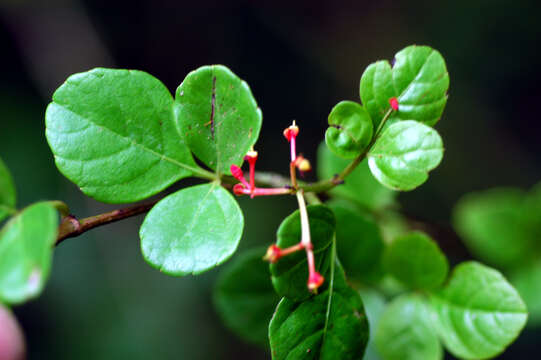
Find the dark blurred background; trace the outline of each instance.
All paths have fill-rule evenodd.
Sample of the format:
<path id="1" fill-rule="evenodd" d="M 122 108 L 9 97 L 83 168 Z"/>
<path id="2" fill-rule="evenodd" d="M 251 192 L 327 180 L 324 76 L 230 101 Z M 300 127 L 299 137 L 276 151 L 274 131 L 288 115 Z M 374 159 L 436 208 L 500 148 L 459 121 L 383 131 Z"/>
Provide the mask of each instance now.
<path id="1" fill-rule="evenodd" d="M 318 143 L 323 139 L 327 115 L 334 104 L 341 100 L 359 100 L 359 79 L 366 65 L 378 59 L 392 59 L 395 52 L 410 44 L 427 44 L 439 50 L 446 59 L 451 81 L 448 105 L 438 126 L 446 148 L 443 164 L 432 173 L 428 182 L 413 192 L 399 195 L 405 212 L 438 224 L 448 224 L 453 203 L 466 192 L 502 185 L 528 188 L 541 179 L 540 110 L 541 53 L 539 45 L 541 7 L 537 1 L 434 1 L 423 3 L 388 1 L 358 1 L 346 6 L 332 1 L 221 2 L 217 1 L 132 1 L 128 2 L 61 0 L 38 1 L 2 0 L 0 4 L 1 73 L 0 92 L 0 156 L 12 171 L 17 185 L 20 207 L 41 199 L 63 199 L 77 216 L 84 217 L 115 208 L 87 198 L 57 171 L 44 136 L 44 111 L 55 89 L 71 74 L 99 66 L 138 69 L 150 72 L 173 92 L 188 72 L 204 64 L 223 63 L 249 83 L 265 118 L 257 149 L 260 153 L 259 169 L 287 173 L 288 148 L 280 133 L 294 118 L 302 126 L 298 148 L 309 158 L 314 159 Z M 212 306 L 212 286 L 220 268 L 197 277 L 171 278 L 147 266 L 140 255 L 138 233 L 141 217 L 98 229 L 62 243 L 56 251 L 51 279 L 42 297 L 14 310 L 26 334 L 29 359 L 267 359 L 265 352 L 239 341 L 222 325 Z M 280 219 L 294 209 L 294 201 L 285 199 L 241 200 L 247 223 L 240 248 L 272 243 Z M 525 359 L 537 352 L 540 331 L 528 329 L 501 359 Z M 455 237 L 437 239 L 454 260 L 470 257 Z"/>

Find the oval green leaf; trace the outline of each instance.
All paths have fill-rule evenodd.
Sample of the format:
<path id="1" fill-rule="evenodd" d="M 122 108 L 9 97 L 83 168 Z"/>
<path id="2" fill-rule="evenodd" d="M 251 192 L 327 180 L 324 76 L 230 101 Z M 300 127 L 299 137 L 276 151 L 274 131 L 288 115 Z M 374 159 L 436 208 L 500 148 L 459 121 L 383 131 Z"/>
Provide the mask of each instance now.
<path id="1" fill-rule="evenodd" d="M 379 61 L 368 66 L 361 78 L 360 87 L 360 94 L 362 102 L 369 112 L 376 128 L 378 126 L 385 114 L 390 109 L 389 98 L 397 97 L 399 104 L 399 110 L 393 113 L 388 121 L 407 120 L 415 120 L 430 126 L 435 125 L 441 116 L 447 101 L 447 92 L 449 85 L 449 77 L 444 59 L 438 51 L 426 46 L 419 46 L 413 45 L 402 50 L 395 55 L 395 62 L 392 68 L 388 61 Z"/>
<path id="2" fill-rule="evenodd" d="M 328 120 L 329 127 L 326 132 L 325 136 L 325 140 L 329 149 L 339 156 L 343 158 L 349 159 L 357 157 L 360 153 L 366 149 L 372 139 L 373 129 L 372 121 L 368 112 L 360 105 L 351 101 L 342 101 L 335 106 L 329 115 Z"/>
<path id="3" fill-rule="evenodd" d="M 333 202 L 328 204 L 334 213 L 336 218 L 336 244 L 338 257 L 348 276 L 348 278 L 367 279 L 371 280 L 376 274 L 380 268 L 381 255 L 384 247 L 379 228 L 374 219 L 369 214 L 344 205 L 337 202 Z"/>
<path id="4" fill-rule="evenodd" d="M 202 67 L 188 74 L 176 92 L 175 111 L 179 127 L 193 153 L 203 162 L 219 174 L 230 174 L 230 168 L 232 164 L 241 165 L 244 157 L 249 149 L 254 145 L 259 135 L 262 122 L 262 115 L 248 85 L 222 64 Z"/>
<path id="5" fill-rule="evenodd" d="M 167 89 L 160 81 L 148 74 L 140 71 L 97 68 L 87 72 L 73 75 L 54 93 L 52 102 L 46 110 L 46 135 L 58 168 L 66 177 L 78 185 L 85 194 L 103 202 L 117 203 L 132 202 L 146 198 L 159 192 L 178 180 L 189 175 L 197 169 L 189 151 L 176 127 L 173 112 L 173 98 Z"/>
<path id="6" fill-rule="evenodd" d="M 353 172 L 349 174 L 345 180 L 344 184 L 335 187 L 329 192 L 333 195 L 345 198 L 371 210 L 378 210 L 393 203 L 396 193 L 381 185 L 372 175 L 369 170 L 367 160 L 363 160 Z M 340 173 L 343 169 L 347 167 L 350 161 L 341 158 L 333 154 L 324 143 L 321 143 L 318 149 L 318 154 L 317 158 L 318 162 L 317 171 L 319 179 L 328 179 Z"/>
<path id="7" fill-rule="evenodd" d="M 482 359 L 494 357 L 503 351 L 519 334 L 526 323 L 528 316 L 526 306 L 517 292 L 498 271 L 476 262 L 465 262 L 455 268 L 446 287 L 432 296 L 431 301 L 436 313 L 435 319 L 438 333 L 447 348 L 453 355 L 465 359 Z"/>
<path id="8" fill-rule="evenodd" d="M 449 267 L 447 259 L 437 244 L 429 237 L 425 234 L 420 232 L 413 232 L 397 238 L 386 248 L 383 259 L 384 266 L 389 273 L 406 285 L 414 289 L 429 289 L 434 288 L 442 284 L 445 280 L 447 276 Z"/>
<path id="9" fill-rule="evenodd" d="M 319 294 L 303 302 L 298 302 L 285 298 L 281 300 L 269 325 L 269 336 L 272 356 L 274 360 L 315 359 L 325 360 L 330 359 L 361 359 L 365 350 L 368 339 L 368 323 L 360 295 L 347 286 L 343 270 L 338 266 L 337 265 L 328 280 L 326 289 Z"/>
<path id="10" fill-rule="evenodd" d="M 0 158 L 0 221 L 16 211 L 15 207 L 16 205 L 16 192 L 14 183 L 11 175 L 8 169 L 2 160 Z"/>
<path id="11" fill-rule="evenodd" d="M 459 200 L 454 209 L 453 216 L 453 225 L 471 252 L 480 259 L 497 266 L 511 266 L 523 263 L 525 259 L 535 255 L 531 250 L 532 241 L 536 239 L 531 238 L 526 225 L 523 220 L 523 210 L 526 198 L 525 193 L 519 189 L 509 188 L 495 188 L 481 192 L 468 194 Z"/>
<path id="12" fill-rule="evenodd" d="M 280 299 L 274 290 L 269 275 L 268 264 L 261 259 L 266 249 L 259 248 L 247 251 L 236 257 L 223 268 L 217 281 L 214 293 L 214 304 L 223 321 L 228 327 L 242 338 L 250 342 L 263 346 L 268 346 L 268 324 Z"/>
<path id="13" fill-rule="evenodd" d="M 443 358 L 443 351 L 439 340 L 433 328 L 431 320 L 431 310 L 420 295 L 412 294 L 403 295 L 393 300 L 387 307 L 380 318 L 378 324 L 375 337 L 375 343 L 377 348 L 383 359 L 388 360 L 437 360 Z"/>
<path id="14" fill-rule="evenodd" d="M 51 204 L 44 202 L 31 205 L 9 220 L 0 232 L 0 302 L 18 304 L 35 297 L 41 293 L 48 278 L 51 266 L 53 247 L 57 237 L 58 217 L 56 210 Z"/>
<path id="15" fill-rule="evenodd" d="M 443 146 L 442 141 L 437 131 L 416 121 L 408 120 L 393 124 L 386 129 L 375 143 L 368 154 L 368 163 L 372 173 L 380 183 L 392 189 L 405 191 L 412 190 L 424 183 L 428 177 L 428 172 L 438 166 L 443 156 Z"/>
<path id="16" fill-rule="evenodd" d="M 141 247 L 143 256 L 150 265 L 169 275 L 180 276 L 188 274 L 198 274 L 208 270 L 225 261 L 233 254 L 237 247 L 242 234 L 244 221 L 240 208 L 230 193 L 215 183 L 188 187 L 168 196 L 157 203 L 147 215 L 140 229 Z"/>
<path id="17" fill-rule="evenodd" d="M 298 251 L 294 253 L 279 259 L 276 263 L 270 264 L 270 270 L 272 277 L 272 282 L 276 292 L 280 295 L 295 301 L 301 301 L 313 295 L 307 290 L 308 271 L 307 260 L 305 251 Z M 336 223 L 333 212 L 327 207 L 322 205 L 312 205 L 307 207 L 309 219 L 311 237 L 315 259 L 316 271 L 317 269 L 324 277 L 330 264 L 330 247 L 334 235 Z M 298 210 L 286 218 L 281 224 L 277 232 L 277 246 L 283 249 L 298 244 L 301 239 L 301 233 L 300 214 Z"/>

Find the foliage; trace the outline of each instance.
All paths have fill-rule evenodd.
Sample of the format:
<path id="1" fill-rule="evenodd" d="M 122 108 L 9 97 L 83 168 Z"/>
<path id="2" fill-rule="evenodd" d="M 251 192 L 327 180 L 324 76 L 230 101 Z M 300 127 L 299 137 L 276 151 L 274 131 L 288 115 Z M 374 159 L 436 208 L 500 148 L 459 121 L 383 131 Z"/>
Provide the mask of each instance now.
<path id="1" fill-rule="evenodd" d="M 0 160 L 0 220 L 11 216 L 0 233 L 0 301 L 10 306 L 40 295 L 49 274 L 54 246 L 67 237 L 77 235 L 93 227 L 148 211 L 140 229 L 141 253 L 149 265 L 171 276 L 197 275 L 225 262 L 236 250 L 243 233 L 244 216 L 230 189 L 238 196 L 295 195 L 300 208 L 284 219 L 277 231 L 276 242 L 266 250 L 252 249 L 234 258 L 221 272 L 214 293 L 214 303 L 225 324 L 245 340 L 270 348 L 272 359 L 376 359 L 443 359 L 443 348 L 463 359 L 489 358 L 501 353 L 518 335 L 528 319 L 523 299 L 498 271 L 476 262 L 461 263 L 449 274 L 449 261 L 430 235 L 409 230 L 406 220 L 397 209 L 396 190 L 409 191 L 423 184 L 443 159 L 443 141 L 433 126 L 438 122 L 446 105 L 449 76 L 441 53 L 426 46 L 410 46 L 396 53 L 394 67 L 384 60 L 369 65 L 360 78 L 360 103 L 342 100 L 330 111 L 325 141 L 318 150 L 317 169 L 320 181 L 312 183 L 299 182 L 295 174 L 312 169 L 308 160 L 296 153 L 296 140 L 300 128 L 294 123 L 283 131 L 292 151 L 288 178 L 255 173 L 257 153 L 253 148 L 261 130 L 262 114 L 247 84 L 222 65 L 204 66 L 188 74 L 173 96 L 159 80 L 142 71 L 99 68 L 71 76 L 55 92 L 46 112 L 46 136 L 59 170 L 88 196 L 106 203 L 130 203 L 152 197 L 185 177 L 197 178 L 196 185 L 187 186 L 148 205 L 139 205 L 90 218 L 76 219 L 62 201 L 39 202 L 17 212 L 15 190 L 9 171 Z M 539 311 L 540 266 L 533 254 L 534 236 L 541 233 L 541 221 L 531 213 L 539 213 L 539 189 L 528 195 L 515 191 L 502 191 L 464 199 L 458 206 L 454 222 L 475 254 L 492 264 L 505 267 L 534 311 Z M 525 257 L 533 259 L 523 268 L 514 267 Z M 244 160 L 249 164 L 248 181 L 241 169 Z M 330 198 L 324 205 L 317 195 L 326 192 Z M 269 267 L 259 259 L 264 256 L 271 263 Z"/>

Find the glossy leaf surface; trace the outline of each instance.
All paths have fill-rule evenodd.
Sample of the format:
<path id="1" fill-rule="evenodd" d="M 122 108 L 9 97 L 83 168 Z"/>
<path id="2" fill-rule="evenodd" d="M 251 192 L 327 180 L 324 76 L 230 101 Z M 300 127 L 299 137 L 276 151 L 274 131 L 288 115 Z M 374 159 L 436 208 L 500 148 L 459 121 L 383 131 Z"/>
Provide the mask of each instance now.
<path id="1" fill-rule="evenodd" d="M 8 169 L 2 160 L 0 158 L 0 221 L 7 217 L 15 211 L 16 201 L 16 192 L 14 183 L 11 175 Z"/>
<path id="2" fill-rule="evenodd" d="M 372 121 L 368 112 L 360 104 L 350 101 L 342 101 L 335 106 L 329 115 L 328 120 L 329 127 L 325 134 L 325 141 L 330 150 L 340 157 L 348 159 L 354 158 L 367 148 L 372 138 L 373 130 Z"/>
<path id="3" fill-rule="evenodd" d="M 447 101 L 447 92 L 449 85 L 449 78 L 444 59 L 439 52 L 427 46 L 419 46 L 413 45 L 402 50 L 395 55 L 395 62 L 392 68 L 388 61 L 379 61 L 368 66 L 362 76 L 360 86 L 360 94 L 362 102 L 369 112 L 376 128 L 385 114 L 390 108 L 389 99 L 393 97 L 398 98 L 399 110 L 393 113 L 388 122 L 400 120 L 415 120 L 430 126 L 435 125 L 441 116 Z"/>
<path id="4" fill-rule="evenodd" d="M 176 92 L 175 111 L 180 130 L 193 153 L 202 161 L 220 174 L 229 174 L 231 164 L 241 165 L 244 157 L 249 149 L 254 145 L 259 135 L 262 121 L 262 115 L 248 85 L 227 68 L 220 65 L 213 65 L 202 67 L 188 74 Z"/>
<path id="5" fill-rule="evenodd" d="M 441 162 L 443 155 L 443 145 L 439 134 L 432 128 L 415 121 L 408 120 L 399 122 L 389 126 L 375 143 L 368 155 L 368 163 L 372 173 L 380 183 L 392 189 L 405 191 L 412 190 L 425 182 L 428 177 L 428 172 L 436 167 Z"/>
<path id="6" fill-rule="evenodd" d="M 215 183 L 194 186 L 182 189 L 164 198 L 153 207 L 147 215 L 140 229 L 141 247 L 144 258 L 152 266 L 167 274 L 179 276 L 189 274 L 198 274 L 212 268 L 228 259 L 235 251 L 239 242 L 243 229 L 244 220 L 239 206 L 230 193 Z"/>
<path id="7" fill-rule="evenodd" d="M 0 232 L 0 281 L 0 302 L 17 304 L 38 296 L 43 289 L 50 272 L 53 248 L 57 236 L 58 216 L 54 207 L 48 203 L 44 202 L 31 205 L 8 221 Z"/>
<path id="8" fill-rule="evenodd" d="M 345 360 L 362 358 L 368 339 L 368 323 L 360 295 L 346 285 L 344 273 L 340 267 L 336 266 L 333 272 L 334 276 L 329 278 L 326 289 L 316 296 L 302 302 L 298 302 L 285 298 L 281 300 L 269 325 L 269 335 L 272 358 L 277 360 L 286 359 L 290 360 L 299 359 L 341 359 Z"/>
<path id="9" fill-rule="evenodd" d="M 368 214 L 336 202 L 328 204 L 335 214 L 336 220 L 336 245 L 338 257 L 349 278 L 353 278 L 362 279 L 373 276 L 380 266 L 381 256 L 384 247 L 379 228 L 372 217 Z"/>
<path id="10" fill-rule="evenodd" d="M 374 210 L 379 209 L 388 205 L 392 204 L 396 193 L 381 185 L 372 175 L 369 170 L 367 160 L 364 160 L 345 180 L 344 184 L 334 187 L 330 192 L 331 194 L 345 198 L 355 202 L 369 209 Z M 343 159 L 333 154 L 323 142 L 318 149 L 318 164 L 317 171 L 319 179 L 328 179 L 341 172 L 352 161 Z"/>
<path id="11" fill-rule="evenodd" d="M 88 72 L 72 75 L 56 91 L 46 113 L 46 135 L 58 168 L 66 177 L 78 185 L 85 194 L 101 201 L 115 203 L 131 202 L 143 199 L 159 192 L 178 180 L 191 174 L 191 170 L 196 167 L 189 151 L 175 124 L 173 110 L 173 98 L 165 86 L 157 79 L 146 73 L 139 71 L 96 68 Z"/>
<path id="12" fill-rule="evenodd" d="M 308 272 L 306 252 L 302 250 L 281 258 L 276 263 L 270 264 L 270 270 L 272 277 L 272 282 L 277 293 L 292 300 L 301 301 L 311 296 L 307 288 Z M 328 268 L 330 264 L 330 246 L 334 235 L 336 223 L 333 212 L 327 207 L 322 205 L 312 205 L 307 207 L 316 269 L 325 277 Z M 277 246 L 283 249 L 298 244 L 301 239 L 301 231 L 300 214 L 298 210 L 286 218 L 281 224 L 277 232 Z"/>
<path id="13" fill-rule="evenodd" d="M 521 263 L 532 254 L 529 250 L 531 243 L 527 227 L 523 220 L 523 206 L 525 199 L 525 193 L 520 190 L 511 188 L 496 188 L 490 190 L 466 195 L 457 203 L 454 210 L 453 223 L 455 228 L 474 255 L 485 261 L 498 266 L 508 266 Z"/>
<path id="14" fill-rule="evenodd" d="M 447 259 L 436 243 L 429 237 L 423 233 L 419 232 L 414 232 L 396 238 L 386 249 L 383 260 L 384 266 L 391 275 L 413 289 L 427 289 L 434 288 L 442 284 L 446 278 L 449 267 Z"/>
<path id="15" fill-rule="evenodd" d="M 243 253 L 237 257 L 222 270 L 218 279 L 214 293 L 214 303 L 224 323 L 243 339 L 264 346 L 268 346 L 268 324 L 280 299 L 274 290 L 270 278 L 268 264 L 261 259 L 266 249 L 258 248 Z"/>
<path id="16" fill-rule="evenodd" d="M 394 299 L 387 307 L 379 319 L 375 337 L 375 342 L 378 350 L 384 360 L 437 360 L 443 358 L 443 351 L 439 340 L 432 326 L 431 319 L 431 311 L 421 296 L 413 294 L 407 294 Z"/>
<path id="17" fill-rule="evenodd" d="M 527 321 L 527 308 L 518 293 L 499 272 L 476 262 L 465 262 L 455 268 L 447 285 L 443 289 L 432 296 L 432 303 L 436 314 L 435 318 L 438 332 L 447 349 L 455 356 L 466 359 L 481 359 L 493 357 L 502 352 L 517 337 Z"/>

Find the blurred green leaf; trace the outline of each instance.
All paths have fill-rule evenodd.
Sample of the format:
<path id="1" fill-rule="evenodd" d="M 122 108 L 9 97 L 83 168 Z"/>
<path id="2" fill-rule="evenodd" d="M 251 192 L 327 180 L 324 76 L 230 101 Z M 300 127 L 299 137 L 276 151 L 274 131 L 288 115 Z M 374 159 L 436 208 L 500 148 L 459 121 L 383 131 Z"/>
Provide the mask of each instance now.
<path id="1" fill-rule="evenodd" d="M 535 326 L 541 326 L 541 261 L 536 261 L 538 262 L 526 264 L 511 273 L 510 280 L 517 290 L 526 304 L 529 314 L 528 321 L 528 325 Z"/>
<path id="2" fill-rule="evenodd" d="M 360 104 L 350 101 L 343 101 L 334 106 L 328 118 L 329 127 L 325 134 L 325 141 L 330 150 L 340 157 L 348 159 L 354 158 L 366 149 L 372 139 L 373 131 L 372 121 L 368 112 Z"/>
<path id="3" fill-rule="evenodd" d="M 11 175 L 9 170 L 0 158 L 0 221 L 16 211 L 15 207 L 16 205 L 16 191 L 14 183 Z"/>
<path id="4" fill-rule="evenodd" d="M 368 214 L 337 203 L 332 202 L 328 204 L 334 213 L 336 218 L 336 241 L 337 253 L 343 267 L 349 278 L 366 279 L 370 279 L 374 277 L 380 265 L 381 255 L 384 247 L 379 228 L 372 217 Z"/>
<path id="5" fill-rule="evenodd" d="M 394 299 L 387 307 L 379 319 L 375 337 L 375 343 L 378 350 L 384 360 L 437 360 L 443 358 L 443 351 L 439 340 L 433 328 L 431 318 L 431 311 L 421 296 L 416 294 L 407 294 Z"/>
<path id="6" fill-rule="evenodd" d="M 414 45 L 405 48 L 396 54 L 393 69 L 387 61 L 379 61 L 368 66 L 361 78 L 360 87 L 360 94 L 362 102 L 370 113 L 375 127 L 379 125 L 384 115 L 390 109 L 389 98 L 397 97 L 400 109 L 392 114 L 389 123 L 398 120 L 415 120 L 430 126 L 435 125 L 441 116 L 447 101 L 447 92 L 449 85 L 449 78 L 444 59 L 439 52 L 427 46 L 418 46 Z"/>
<path id="7" fill-rule="evenodd" d="M 408 286 L 414 289 L 429 289 L 434 288 L 440 285 L 445 281 L 449 269 L 449 265 L 447 259 L 436 243 L 430 237 L 423 233 L 419 232 L 413 232 L 396 238 L 387 248 L 384 253 L 383 260 L 384 265 L 387 271 L 396 278 Z"/>
<path id="8" fill-rule="evenodd" d="M 189 151 L 175 125 L 172 96 L 160 81 L 148 74 L 140 71 L 97 68 L 87 72 L 72 75 L 56 91 L 46 113 L 46 135 L 58 168 L 66 177 L 78 185 L 85 194 L 103 202 L 118 203 L 132 202 L 146 198 L 159 192 L 178 180 L 190 175 L 196 166 Z"/>
<path id="9" fill-rule="evenodd" d="M 368 167 L 368 163 L 365 159 L 357 167 L 345 180 L 344 184 L 335 187 L 329 192 L 333 195 L 342 197 L 355 202 L 371 210 L 376 210 L 392 204 L 396 193 L 381 185 L 372 175 Z M 318 149 L 318 168 L 317 166 L 318 177 L 322 179 L 328 179 L 341 172 L 350 162 L 335 155 L 328 149 L 325 143 L 321 143 Z"/>
<path id="10" fill-rule="evenodd" d="M 498 266 L 509 266 L 522 263 L 534 254 L 530 251 L 531 241 L 527 226 L 523 220 L 523 207 L 526 195 L 521 190 L 512 188 L 495 188 L 486 191 L 468 194 L 458 201 L 453 212 L 453 225 L 473 254 L 480 259 Z"/>
<path id="11" fill-rule="evenodd" d="M 46 202 L 42 202 L 31 205 L 9 220 L 0 232 L 0 302 L 15 304 L 21 303 L 39 295 L 43 289 L 50 272 L 53 248 L 57 236 L 58 218 L 57 212 L 51 204 Z"/>
<path id="12" fill-rule="evenodd" d="M 270 272 L 272 276 L 272 282 L 276 291 L 279 295 L 295 301 L 301 301 L 306 299 L 312 295 L 307 289 L 308 271 L 306 255 L 305 251 L 298 251 L 294 253 L 281 258 L 275 263 L 270 264 Z M 336 222 L 333 212 L 327 207 L 323 205 L 311 205 L 307 207 L 309 219 L 311 237 L 315 259 L 315 269 L 325 276 L 330 264 L 330 247 L 335 231 Z M 299 209 L 286 218 L 282 222 L 277 232 L 277 246 L 283 249 L 298 244 L 301 239 L 301 226 Z"/>
<path id="13" fill-rule="evenodd" d="M 385 308 L 385 299 L 382 294 L 377 291 L 370 288 L 363 287 L 358 291 L 361 297 L 368 320 L 369 324 L 369 338 L 363 360 L 380 360 L 381 358 L 375 348 L 374 340 L 375 334 L 379 320 Z"/>
<path id="14" fill-rule="evenodd" d="M 518 293 L 499 272 L 476 262 L 464 262 L 455 268 L 447 285 L 440 291 L 432 295 L 431 301 L 436 313 L 435 317 L 437 330 L 447 349 L 455 356 L 466 359 L 481 359 L 493 357 L 502 352 L 519 334 L 526 323 L 528 315 L 526 307 Z"/>
<path id="15" fill-rule="evenodd" d="M 212 268 L 228 259 L 236 249 L 243 231 L 244 220 L 240 208 L 230 193 L 215 183 L 185 188 L 170 195 L 158 202 L 147 215 L 141 227 L 140 232 L 142 254 L 147 262 L 152 266 L 167 274 L 178 276 L 189 274 L 199 274 Z"/>
<path id="16" fill-rule="evenodd" d="M 247 151 L 254 145 L 259 135 L 262 122 L 262 115 L 248 85 L 227 68 L 220 65 L 202 66 L 188 75 L 176 91 L 175 112 L 180 129 L 193 153 L 202 161 L 220 174 L 230 174 L 230 165 L 235 164 L 240 166 Z"/>
<path id="17" fill-rule="evenodd" d="M 414 189 L 426 181 L 428 177 L 428 172 L 438 166 L 443 156 L 443 146 L 442 141 L 437 131 L 428 126 L 415 121 L 408 120 L 393 124 L 385 130 L 368 153 L 368 163 L 372 173 L 380 183 L 392 189 L 406 191 Z"/>
<path id="18" fill-rule="evenodd" d="M 344 360 L 362 358 L 368 339 L 369 332 L 367 319 L 360 295 L 346 285 L 344 273 L 340 266 L 336 265 L 326 282 L 327 288 L 318 295 L 303 302 L 298 302 L 285 298 L 281 300 L 269 325 L 269 335 L 272 357 L 277 360 L 286 359 L 290 360 L 299 359 L 339 359 Z"/>
<path id="19" fill-rule="evenodd" d="M 268 343 L 268 324 L 280 299 L 274 290 L 271 282 L 267 263 L 263 261 L 262 257 L 265 253 L 265 249 L 257 248 L 245 252 L 237 257 L 222 270 L 216 284 L 214 295 L 215 306 L 225 324 L 243 339 L 267 347 Z"/>

